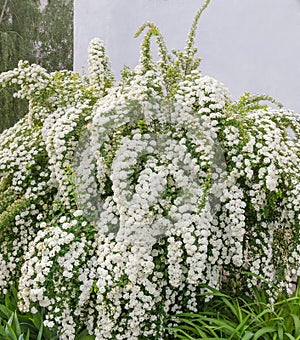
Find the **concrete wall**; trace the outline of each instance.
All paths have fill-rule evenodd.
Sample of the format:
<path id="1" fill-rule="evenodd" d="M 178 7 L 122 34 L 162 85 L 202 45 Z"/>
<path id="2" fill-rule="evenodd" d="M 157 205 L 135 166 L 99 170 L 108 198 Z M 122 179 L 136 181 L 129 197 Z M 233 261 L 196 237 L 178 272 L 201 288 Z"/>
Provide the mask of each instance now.
<path id="1" fill-rule="evenodd" d="M 300 0 L 211 0 L 210 6 L 204 13 L 200 21 L 196 42 L 202 61 L 201 68 L 204 74 L 211 75 L 224 83 L 236 97 L 247 91 L 254 93 L 264 93 L 276 98 L 289 108 L 293 109 L 300 113 Z M 160 28 L 170 49 L 177 48 L 183 48 L 194 15 L 204 2 L 199 0 L 75 0 L 75 48 L 74 69 L 80 71 L 86 64 L 88 42 L 95 37 L 99 37 L 104 40 L 115 74 L 125 65 L 135 66 L 138 61 L 141 38 L 134 39 L 133 36 L 139 26 L 146 21 L 155 22 Z"/>

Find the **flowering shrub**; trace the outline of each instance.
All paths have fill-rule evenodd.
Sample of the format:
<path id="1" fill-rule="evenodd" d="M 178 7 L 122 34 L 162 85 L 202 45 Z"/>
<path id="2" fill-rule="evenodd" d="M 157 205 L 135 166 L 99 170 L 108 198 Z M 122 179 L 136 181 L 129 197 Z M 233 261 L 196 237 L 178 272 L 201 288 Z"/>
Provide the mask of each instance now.
<path id="1" fill-rule="evenodd" d="M 84 326 L 99 339 L 163 339 L 167 336 L 166 323 L 169 314 L 196 311 L 200 284 L 207 284 L 215 288 L 245 292 L 253 285 L 265 286 L 272 301 L 278 291 L 291 291 L 291 278 L 300 274 L 299 218 L 300 176 L 299 118 L 296 114 L 283 108 L 270 97 L 245 94 L 237 101 L 233 100 L 229 91 L 218 81 L 198 71 L 199 59 L 195 57 L 194 37 L 199 17 L 209 2 L 196 15 L 184 50 L 169 54 L 159 31 L 154 24 L 145 23 L 137 34 L 147 29 L 141 48 L 140 64 L 133 70 L 124 69 L 121 80 L 117 82 L 113 78 L 102 42 L 96 38 L 91 42 L 89 53 L 89 77 L 68 71 L 49 73 L 41 67 L 21 61 L 15 70 L 0 75 L 0 86 L 18 86 L 17 96 L 29 99 L 29 113 L 13 127 L 0 134 L 0 289 L 4 295 L 11 283 L 18 282 L 20 310 L 34 312 L 40 307 L 46 308 L 45 325 L 50 328 L 58 328 L 62 339 L 74 339 L 76 332 Z M 149 43 L 154 35 L 158 46 L 160 60 L 154 61 Z"/>

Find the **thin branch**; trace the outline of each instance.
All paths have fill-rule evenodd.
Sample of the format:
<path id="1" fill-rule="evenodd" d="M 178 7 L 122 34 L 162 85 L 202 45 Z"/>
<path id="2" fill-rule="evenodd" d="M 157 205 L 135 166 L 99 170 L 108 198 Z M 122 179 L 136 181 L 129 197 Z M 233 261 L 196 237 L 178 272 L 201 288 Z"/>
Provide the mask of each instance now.
<path id="1" fill-rule="evenodd" d="M 202 6 L 196 14 L 193 21 L 187 40 L 185 49 L 188 54 L 193 54 L 193 51 L 191 51 L 193 47 L 195 39 L 196 32 L 199 20 L 201 16 L 204 11 L 208 6 L 210 4 L 210 0 L 206 0 L 205 4 Z"/>
<path id="2" fill-rule="evenodd" d="M 1 13 L 0 18 L 0 24 L 2 23 L 6 9 L 8 4 L 8 0 L 5 0 Z"/>

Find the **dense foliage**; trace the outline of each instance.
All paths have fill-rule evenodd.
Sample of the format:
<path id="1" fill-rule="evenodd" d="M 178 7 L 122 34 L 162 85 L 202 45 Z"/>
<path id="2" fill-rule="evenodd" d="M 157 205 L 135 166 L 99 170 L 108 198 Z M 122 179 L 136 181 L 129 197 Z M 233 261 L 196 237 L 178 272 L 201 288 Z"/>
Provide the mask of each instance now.
<path id="1" fill-rule="evenodd" d="M 206 290 L 199 284 L 207 284 L 217 289 L 247 294 L 252 286 L 258 286 L 266 290 L 270 303 L 282 291 L 290 292 L 292 277 L 299 275 L 300 250 L 299 241 L 299 138 L 300 126 L 298 116 L 289 110 L 267 106 L 266 101 L 277 103 L 269 97 L 245 95 L 236 102 L 221 83 L 197 70 L 200 60 L 195 57 L 194 37 L 199 17 L 209 1 L 196 15 L 184 50 L 169 54 L 159 31 L 154 24 L 145 23 L 137 34 L 147 30 L 141 48 L 140 63 L 134 70 L 124 69 L 121 80 L 117 82 L 113 78 L 102 42 L 97 39 L 91 41 L 89 55 L 89 78 L 70 71 L 48 72 L 40 66 L 21 61 L 16 69 L 3 73 L 0 77 L 1 87 L 18 86 L 17 96 L 29 100 L 29 114 L 0 135 L 0 289 L 4 295 L 11 284 L 18 282 L 19 307 L 21 311 L 34 313 L 44 306 L 46 312 L 44 326 L 58 329 L 61 339 L 74 339 L 77 330 L 85 327 L 98 339 L 164 339 L 168 337 L 167 327 L 170 313 L 198 312 L 198 295 Z M 160 60 L 154 61 L 149 43 L 154 35 L 158 46 Z"/>
<path id="2" fill-rule="evenodd" d="M 262 340 L 271 340 L 275 339 L 290 340 L 295 340 L 300 338 L 300 305 L 299 286 L 295 291 L 292 296 L 288 297 L 283 295 L 279 296 L 275 302 L 270 305 L 264 291 L 254 288 L 252 297 L 247 296 L 243 297 L 232 297 L 210 288 L 209 293 L 213 298 L 207 302 L 204 302 L 202 309 L 196 314 L 190 313 L 182 314 L 177 316 L 177 322 L 180 324 L 171 329 L 176 339 L 189 340 L 203 339 Z"/>

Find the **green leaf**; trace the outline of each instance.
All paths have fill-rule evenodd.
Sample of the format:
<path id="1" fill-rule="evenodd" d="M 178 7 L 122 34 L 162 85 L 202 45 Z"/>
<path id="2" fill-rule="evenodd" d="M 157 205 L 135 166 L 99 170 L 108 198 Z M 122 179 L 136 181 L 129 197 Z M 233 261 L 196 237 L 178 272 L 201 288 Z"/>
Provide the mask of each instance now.
<path id="1" fill-rule="evenodd" d="M 5 340 L 9 339 L 7 335 L 3 326 L 0 326 L 0 333 L 1 339 Z"/>
<path id="2" fill-rule="evenodd" d="M 203 319 L 199 318 L 193 322 L 192 320 L 186 319 L 180 319 L 181 324 L 182 323 L 179 328 L 183 330 L 186 330 L 196 335 L 204 336 L 208 335 L 201 329 L 205 328 L 205 329 L 207 328 L 207 324 Z M 199 326 L 197 326 L 195 322 L 199 323 Z M 199 327 L 202 326 L 201 328 Z M 175 329 L 177 328 L 176 326 Z"/>
<path id="3" fill-rule="evenodd" d="M 248 322 L 250 317 L 254 317 L 250 314 L 248 314 L 244 319 L 240 321 L 240 322 L 237 326 L 235 330 L 235 332 L 234 334 L 238 335 L 240 337 L 245 332 L 247 333 L 246 329 L 249 327 L 249 323 Z"/>
<path id="4" fill-rule="evenodd" d="M 299 316 L 294 314 L 290 314 L 290 315 L 293 319 L 294 323 L 294 330 L 295 336 L 300 336 L 300 321 Z"/>
<path id="5" fill-rule="evenodd" d="M 12 313 L 8 321 L 7 320 L 7 325 L 8 323 L 11 327 L 13 321 L 14 315 L 14 313 Z"/>
<path id="6" fill-rule="evenodd" d="M 32 315 L 32 321 L 34 325 L 37 329 L 40 329 L 42 324 L 43 324 L 43 322 L 42 317 L 40 313 L 36 313 Z"/>
<path id="7" fill-rule="evenodd" d="M 254 319 L 249 322 L 249 326 L 254 323 L 258 323 L 256 322 L 260 323 L 258 324 L 263 323 L 261 324 L 265 323 L 265 319 L 263 319 L 263 316 L 268 315 L 271 313 L 271 310 L 267 308 L 265 309 L 260 313 L 256 316 L 255 317 Z M 253 317 L 255 315 L 254 313 Z"/>
<path id="8" fill-rule="evenodd" d="M 230 335 L 234 334 L 235 333 L 236 325 L 232 322 L 229 320 L 223 320 L 215 318 L 207 318 L 206 320 L 213 325 L 214 325 L 220 328 L 225 334 Z"/>
<path id="9" fill-rule="evenodd" d="M 5 332 L 9 339 L 12 340 L 18 340 L 18 339 L 13 329 L 9 323 L 7 323 L 5 327 Z"/>
<path id="10" fill-rule="evenodd" d="M 0 305 L 0 317 L 7 319 L 9 319 L 13 312 L 10 310 L 4 305 Z"/>
<path id="11" fill-rule="evenodd" d="M 254 334 L 254 333 L 247 331 L 245 331 L 245 333 L 241 339 L 242 340 L 248 340 L 252 338 Z"/>
<path id="12" fill-rule="evenodd" d="M 253 339 L 254 340 L 260 339 L 261 336 L 265 334 L 272 333 L 276 332 L 276 328 L 275 327 L 267 326 L 268 327 L 264 327 L 259 330 L 254 334 Z"/>
<path id="13" fill-rule="evenodd" d="M 283 340 L 284 339 L 284 335 L 283 328 L 282 324 L 278 323 L 277 325 L 277 329 L 279 340 Z"/>
<path id="14" fill-rule="evenodd" d="M 43 322 L 41 322 L 37 338 L 37 340 L 41 340 L 43 335 L 44 325 L 43 327 Z"/>
<path id="15" fill-rule="evenodd" d="M 94 340 L 95 338 L 95 336 L 91 335 L 89 335 L 87 330 L 86 329 L 82 331 L 76 338 L 76 340 Z"/>
<path id="16" fill-rule="evenodd" d="M 13 314 L 13 318 L 16 334 L 18 336 L 22 335 L 21 334 L 21 329 L 19 321 L 17 315 L 16 310 Z"/>
<path id="17" fill-rule="evenodd" d="M 234 300 L 233 299 L 234 303 L 231 303 L 228 297 L 222 297 L 222 300 L 226 306 L 230 309 L 233 314 L 234 315 L 235 315 L 238 321 L 241 321 L 242 317 L 242 314 L 241 309 L 239 305 L 238 300 Z"/>
<path id="18" fill-rule="evenodd" d="M 47 340 L 57 340 L 58 338 L 58 334 L 57 336 L 56 331 L 51 330 L 47 327 L 44 327 L 43 325 L 43 338 Z"/>
<path id="19" fill-rule="evenodd" d="M 180 328 L 179 327 L 176 331 L 175 336 L 180 339 L 191 340 L 197 340 L 191 336 L 182 329 Z M 181 333 L 182 334 L 184 335 L 182 337 Z M 181 334 L 179 334 L 180 332 Z"/>
<path id="20" fill-rule="evenodd" d="M 295 337 L 288 333 L 285 333 L 283 334 L 287 337 L 291 340 L 296 340 Z"/>
<path id="21" fill-rule="evenodd" d="M 17 308 L 17 304 L 14 296 L 14 292 L 11 293 L 13 294 L 6 294 L 5 299 L 5 306 L 12 311 L 16 310 Z"/>

